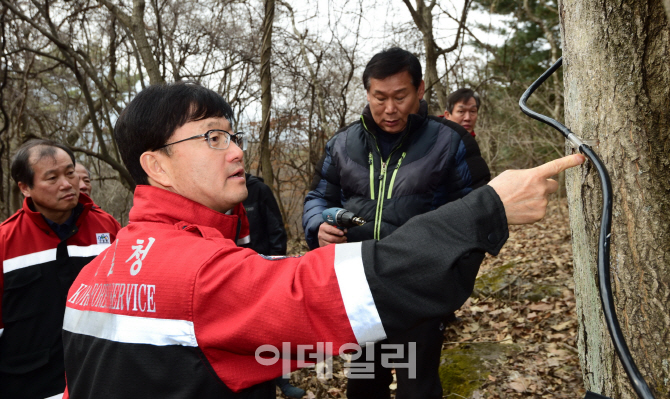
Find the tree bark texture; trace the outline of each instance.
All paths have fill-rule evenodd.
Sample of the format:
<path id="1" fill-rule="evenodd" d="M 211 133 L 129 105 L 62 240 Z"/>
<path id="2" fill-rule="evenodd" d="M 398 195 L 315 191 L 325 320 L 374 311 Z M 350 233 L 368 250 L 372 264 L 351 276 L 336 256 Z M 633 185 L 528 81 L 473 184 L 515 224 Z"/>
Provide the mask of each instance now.
<path id="1" fill-rule="evenodd" d="M 265 11 L 263 25 L 263 33 L 261 51 L 261 66 L 260 70 L 261 78 L 261 88 L 262 122 L 260 135 L 261 157 L 261 164 L 262 176 L 266 184 L 274 191 L 274 180 L 269 141 L 272 97 L 271 88 L 271 70 L 270 66 L 271 62 L 272 29 L 274 18 L 275 4 L 275 0 L 264 0 Z"/>
<path id="2" fill-rule="evenodd" d="M 426 58 L 426 62 L 424 78 L 425 84 L 425 91 L 424 98 L 428 104 L 428 113 L 431 115 L 438 115 L 443 113 L 446 108 L 446 100 L 447 96 L 446 89 L 438 75 L 437 68 L 437 61 L 440 55 L 453 51 L 457 48 L 462 26 L 465 24 L 469 4 L 468 0 L 465 1 L 460 25 L 456 34 L 454 45 L 446 49 L 442 49 L 436 44 L 433 29 L 433 16 L 432 11 L 437 3 L 435 0 L 430 0 L 427 6 L 424 0 L 415 0 L 416 6 L 415 8 L 409 0 L 403 0 L 415 23 L 422 35 Z M 437 104 L 433 99 L 433 92 L 437 98 Z"/>
<path id="3" fill-rule="evenodd" d="M 132 15 L 128 15 L 119 7 L 107 0 L 100 1 L 106 6 L 123 25 L 131 31 L 136 43 L 137 50 L 141 57 L 150 80 L 150 84 L 163 84 L 165 81 L 160 73 L 159 66 L 147 37 L 144 20 L 145 10 L 146 4 L 144 0 L 133 0 L 133 11 Z"/>
<path id="4" fill-rule="evenodd" d="M 670 398 L 670 91 L 670 30 L 662 0 L 563 0 L 559 5 L 563 43 L 566 125 L 579 136 L 600 142 L 594 148 L 609 170 L 612 180 L 614 199 L 611 245 L 611 279 L 619 322 L 636 363 L 657 398 Z M 579 351 L 586 389 L 615 398 L 636 398 L 635 394 L 615 353 L 605 324 L 597 287 L 596 263 L 598 234 L 602 201 L 600 184 L 593 167 L 588 163 L 567 173 L 566 181 L 569 200 L 575 270 L 577 309 L 579 320 Z"/>

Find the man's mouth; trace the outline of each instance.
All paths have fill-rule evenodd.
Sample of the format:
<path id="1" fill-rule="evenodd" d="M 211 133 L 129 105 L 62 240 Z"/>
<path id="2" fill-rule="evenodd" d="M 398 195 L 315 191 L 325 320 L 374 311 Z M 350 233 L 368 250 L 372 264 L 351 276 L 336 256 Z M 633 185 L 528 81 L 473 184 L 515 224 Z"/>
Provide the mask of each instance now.
<path id="1" fill-rule="evenodd" d="M 69 193 L 71 194 L 67 194 L 60 198 L 63 200 L 67 200 L 65 201 L 69 200 L 74 199 L 72 198 L 76 197 L 74 193 Z"/>
<path id="2" fill-rule="evenodd" d="M 234 173 L 229 176 L 229 178 L 245 178 L 245 172 L 243 168 L 241 169 L 239 169 Z"/>
<path id="3" fill-rule="evenodd" d="M 386 120 L 385 122 L 384 120 L 383 126 L 390 129 L 394 129 L 398 127 L 400 123 L 400 121 L 398 120 Z"/>

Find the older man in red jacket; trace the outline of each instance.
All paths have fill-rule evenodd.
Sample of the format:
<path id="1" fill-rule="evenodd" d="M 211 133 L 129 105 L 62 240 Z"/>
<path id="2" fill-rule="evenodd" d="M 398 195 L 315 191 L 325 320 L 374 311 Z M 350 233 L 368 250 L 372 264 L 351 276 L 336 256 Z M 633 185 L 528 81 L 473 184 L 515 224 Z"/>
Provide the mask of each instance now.
<path id="1" fill-rule="evenodd" d="M 47 140 L 31 140 L 19 148 L 12 161 L 11 172 L 25 198 L 22 208 L 0 225 L 0 257 L 2 261 L 2 273 L 0 279 L 0 398 L 55 398 L 61 396 L 65 388 L 62 330 L 66 294 L 80 270 L 113 242 L 120 227 L 117 221 L 94 204 L 89 197 L 79 194 L 79 176 L 75 173 L 75 155 L 64 145 Z"/>

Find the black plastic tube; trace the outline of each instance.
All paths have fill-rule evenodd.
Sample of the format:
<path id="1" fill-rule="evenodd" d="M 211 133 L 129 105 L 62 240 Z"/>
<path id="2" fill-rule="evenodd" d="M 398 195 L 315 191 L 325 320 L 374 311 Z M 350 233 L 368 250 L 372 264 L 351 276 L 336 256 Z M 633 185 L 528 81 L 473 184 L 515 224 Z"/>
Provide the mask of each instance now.
<path id="1" fill-rule="evenodd" d="M 526 91 L 522 96 L 519 102 L 522 111 L 529 116 L 553 127 L 574 144 L 578 146 L 578 150 L 592 162 L 598 174 L 602 188 L 602 197 L 603 201 L 597 260 L 600 297 L 607 326 L 617 354 L 627 374 L 632 386 L 641 399 L 654 399 L 652 392 L 639 371 L 632 357 L 621 330 L 616 314 L 610 276 L 610 244 L 612 213 L 612 188 L 610 178 L 607 169 L 591 147 L 585 144 L 565 126 L 551 118 L 533 111 L 526 106 L 526 102 L 532 93 L 552 74 L 562 65 L 562 57 L 536 80 Z"/>
<path id="2" fill-rule="evenodd" d="M 532 118 L 549 125 L 557 130 L 567 139 L 572 132 L 566 127 L 552 118 L 538 113 L 528 108 L 526 104 L 527 100 L 542 83 L 558 69 L 562 66 L 562 57 L 546 71 L 525 91 L 519 101 L 519 106 L 524 113 Z"/>

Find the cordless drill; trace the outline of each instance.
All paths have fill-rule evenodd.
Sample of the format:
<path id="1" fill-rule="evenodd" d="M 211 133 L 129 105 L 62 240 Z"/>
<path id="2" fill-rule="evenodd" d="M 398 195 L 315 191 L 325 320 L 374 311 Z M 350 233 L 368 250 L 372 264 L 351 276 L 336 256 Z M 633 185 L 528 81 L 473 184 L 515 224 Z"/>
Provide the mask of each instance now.
<path id="1" fill-rule="evenodd" d="M 352 212 L 346 210 L 342 208 L 330 208 L 323 211 L 322 214 L 323 220 L 330 225 L 334 226 L 341 229 L 364 225 L 366 222 L 365 220 L 357 216 Z"/>

